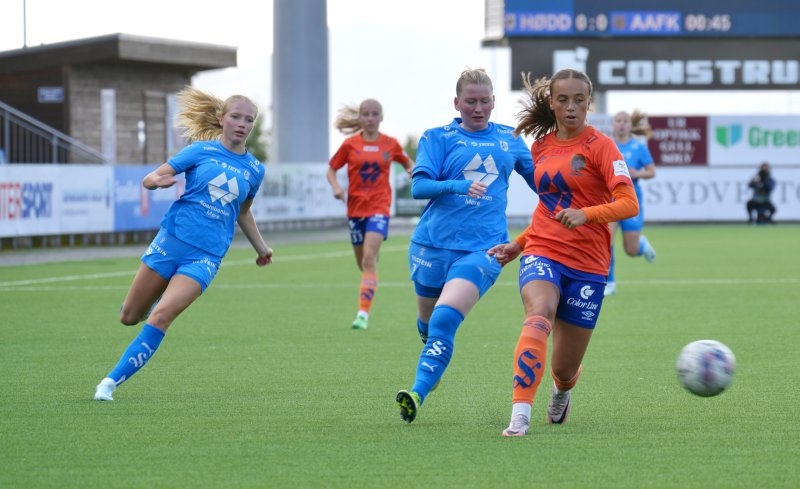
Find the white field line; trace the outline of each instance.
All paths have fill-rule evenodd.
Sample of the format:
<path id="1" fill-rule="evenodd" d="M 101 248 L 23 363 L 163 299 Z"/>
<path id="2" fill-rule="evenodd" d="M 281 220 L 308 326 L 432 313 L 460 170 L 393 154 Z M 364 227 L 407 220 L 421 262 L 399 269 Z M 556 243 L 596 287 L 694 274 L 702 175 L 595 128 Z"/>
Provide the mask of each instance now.
<path id="1" fill-rule="evenodd" d="M 135 270 L 120 271 L 91 274 L 69 275 L 46 277 L 35 279 L 0 282 L 0 289 L 11 288 L 30 285 L 100 279 L 124 276 L 134 276 Z M 353 257 L 353 250 L 343 250 L 322 253 L 298 255 L 280 256 L 275 257 L 274 265 L 279 265 L 286 262 L 303 261 L 330 258 Z M 235 266 L 254 265 L 255 258 L 251 259 L 230 260 L 222 262 L 224 267 Z M 381 249 L 381 253 L 403 251 L 408 251 L 408 246 L 386 246 Z"/>
<path id="2" fill-rule="evenodd" d="M 800 278 L 755 278 L 753 279 L 685 279 L 669 280 L 668 279 L 617 281 L 620 285 L 659 286 L 700 286 L 717 285 L 724 286 L 755 285 L 800 284 Z M 214 284 L 214 289 L 241 290 L 280 289 L 357 288 L 357 282 L 347 283 L 337 282 L 333 283 L 270 282 L 268 283 Z M 119 290 L 127 290 L 128 285 L 94 285 L 76 286 L 72 284 L 46 286 L 40 285 L 6 286 L 0 283 L 0 292 L 39 292 L 73 290 L 90 291 Z M 388 281 L 378 283 L 381 288 L 400 288 L 405 287 L 412 288 L 412 282 L 408 281 Z M 495 287 L 517 287 L 518 282 L 504 280 L 496 283 Z"/>
<path id="3" fill-rule="evenodd" d="M 12 288 L 20 286 L 39 284 L 49 283 L 68 282 L 84 280 L 89 280 L 123 276 L 133 276 L 135 271 L 129 270 L 127 271 L 110 272 L 93 274 L 69 275 L 49 277 L 45 277 L 36 279 L 0 282 L 0 288 Z"/>
<path id="4" fill-rule="evenodd" d="M 0 292 L 15 291 L 62 291 L 66 288 L 77 290 L 126 290 L 128 286 L 115 285 L 103 286 L 76 286 L 72 284 L 61 286 L 42 286 L 42 284 L 54 284 L 134 275 L 134 270 L 89 274 L 55 276 L 36 279 L 0 282 Z M 666 279 L 617 281 L 622 285 L 663 286 L 685 285 L 690 286 L 723 285 L 749 285 L 800 284 L 800 278 L 773 278 L 727 279 L 707 278 L 709 279 Z M 353 287 L 352 283 L 300 283 L 296 282 L 282 283 L 221 284 L 215 284 L 214 289 L 277 289 L 284 288 Z M 274 265 L 279 266 L 285 262 L 306 261 L 334 258 L 353 257 L 353 251 L 348 249 L 321 253 L 283 256 L 276 256 Z M 224 260 L 223 267 L 253 265 L 254 259 Z M 381 253 L 406 252 L 407 246 L 386 246 L 381 249 Z M 410 280 L 401 282 L 381 282 L 380 287 L 410 287 Z M 498 281 L 496 286 L 517 286 L 517 281 Z"/>

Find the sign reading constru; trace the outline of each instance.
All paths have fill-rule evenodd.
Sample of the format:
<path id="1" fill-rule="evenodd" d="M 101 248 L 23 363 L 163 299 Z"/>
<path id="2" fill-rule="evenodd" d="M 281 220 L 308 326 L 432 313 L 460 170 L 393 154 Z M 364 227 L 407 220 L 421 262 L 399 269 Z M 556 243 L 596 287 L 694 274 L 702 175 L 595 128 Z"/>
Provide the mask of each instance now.
<path id="1" fill-rule="evenodd" d="M 534 77 L 549 76 L 562 68 L 574 68 L 585 72 L 593 81 L 595 90 L 711 90 L 728 89 L 787 90 L 800 89 L 800 42 L 795 39 L 561 39 L 510 38 L 509 43 L 512 54 L 512 89 L 522 89 L 520 73 L 530 72 Z"/>

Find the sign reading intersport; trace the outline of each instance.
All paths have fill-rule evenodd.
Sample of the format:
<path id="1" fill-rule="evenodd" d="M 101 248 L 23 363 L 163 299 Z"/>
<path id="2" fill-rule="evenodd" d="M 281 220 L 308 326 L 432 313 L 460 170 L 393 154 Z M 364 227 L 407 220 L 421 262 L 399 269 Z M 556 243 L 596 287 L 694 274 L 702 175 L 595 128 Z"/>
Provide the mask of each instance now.
<path id="1" fill-rule="evenodd" d="M 795 39 L 601 39 L 542 39 L 510 38 L 509 43 L 512 53 L 512 89 L 522 89 L 520 73 L 530 73 L 536 78 L 549 75 L 563 68 L 573 68 L 586 72 L 593 81 L 595 90 L 601 91 L 619 89 L 629 90 L 768 89 L 791 90 L 800 89 L 800 43 Z"/>

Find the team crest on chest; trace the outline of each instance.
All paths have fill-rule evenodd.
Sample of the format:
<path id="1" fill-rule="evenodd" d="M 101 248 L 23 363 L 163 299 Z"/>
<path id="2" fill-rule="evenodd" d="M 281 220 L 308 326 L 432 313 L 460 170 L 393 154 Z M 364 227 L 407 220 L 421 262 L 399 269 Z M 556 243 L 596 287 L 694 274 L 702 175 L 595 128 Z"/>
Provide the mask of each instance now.
<path id="1" fill-rule="evenodd" d="M 570 166 L 573 174 L 580 175 L 581 170 L 586 169 L 586 160 L 584 156 L 579 154 L 575 154 L 572 158 L 570 162 Z"/>

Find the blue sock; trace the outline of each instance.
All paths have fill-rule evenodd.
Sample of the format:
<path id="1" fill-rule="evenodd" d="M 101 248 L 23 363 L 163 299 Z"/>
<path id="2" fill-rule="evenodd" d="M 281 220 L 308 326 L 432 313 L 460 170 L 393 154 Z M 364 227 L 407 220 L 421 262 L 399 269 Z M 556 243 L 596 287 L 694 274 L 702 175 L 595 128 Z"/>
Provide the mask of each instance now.
<path id="1" fill-rule="evenodd" d="M 435 307 L 429 322 L 429 336 L 420 356 L 416 373 L 415 383 L 411 390 L 418 394 L 422 402 L 436 383 L 439 381 L 448 365 L 453 352 L 455 334 L 464 317 L 460 312 L 449 306 L 443 305 Z"/>
<path id="2" fill-rule="evenodd" d="M 612 246 L 611 249 L 611 258 L 607 280 L 607 282 L 615 282 L 615 274 L 614 270 L 615 266 L 615 261 L 614 246 Z"/>
<path id="3" fill-rule="evenodd" d="M 637 256 L 642 256 L 644 252 L 645 247 L 644 240 L 640 237 L 639 243 L 639 247 L 638 251 Z"/>
<path id="4" fill-rule="evenodd" d="M 418 317 L 417 322 L 418 331 L 420 338 L 424 345 L 427 341 L 428 337 L 429 324 L 424 322 Z"/>
<path id="5" fill-rule="evenodd" d="M 139 334 L 131 343 L 125 351 L 116 366 L 107 376 L 113 380 L 119 385 L 128 379 L 144 366 L 153 355 L 158 348 L 164 336 L 164 332 L 146 323 Z"/>

